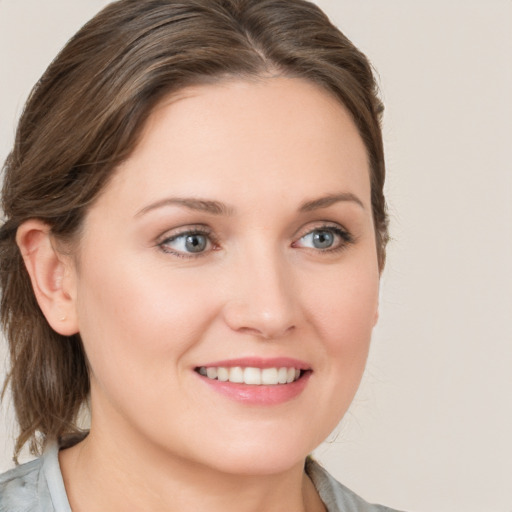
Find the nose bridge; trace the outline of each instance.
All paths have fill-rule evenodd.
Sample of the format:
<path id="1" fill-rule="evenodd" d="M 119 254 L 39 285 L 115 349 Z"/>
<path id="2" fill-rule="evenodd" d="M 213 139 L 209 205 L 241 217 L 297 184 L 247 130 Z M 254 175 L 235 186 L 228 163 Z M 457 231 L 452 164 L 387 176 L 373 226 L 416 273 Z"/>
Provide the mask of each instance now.
<path id="1" fill-rule="evenodd" d="M 268 339 L 281 337 L 295 328 L 297 316 L 297 310 L 296 298 L 293 292 L 293 271 L 281 250 L 266 241 L 242 252 L 237 259 L 232 282 L 232 292 L 225 306 L 225 319 L 232 329 L 249 333 Z"/>

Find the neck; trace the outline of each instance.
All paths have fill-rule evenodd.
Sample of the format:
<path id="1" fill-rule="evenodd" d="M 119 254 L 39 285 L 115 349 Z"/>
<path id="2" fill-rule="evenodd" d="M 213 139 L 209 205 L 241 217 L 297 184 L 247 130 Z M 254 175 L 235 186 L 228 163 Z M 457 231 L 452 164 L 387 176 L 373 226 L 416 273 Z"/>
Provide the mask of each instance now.
<path id="1" fill-rule="evenodd" d="M 107 440 L 92 429 L 88 437 L 77 445 L 61 452 L 60 459 L 65 485 L 73 512 L 120 511 L 169 512 L 205 510 L 212 512 L 248 512 L 293 510 L 297 512 L 319 512 L 325 509 L 312 483 L 304 472 L 303 461 L 283 471 L 260 475 L 228 473 L 177 457 L 168 455 L 156 447 L 141 446 L 120 436 Z"/>

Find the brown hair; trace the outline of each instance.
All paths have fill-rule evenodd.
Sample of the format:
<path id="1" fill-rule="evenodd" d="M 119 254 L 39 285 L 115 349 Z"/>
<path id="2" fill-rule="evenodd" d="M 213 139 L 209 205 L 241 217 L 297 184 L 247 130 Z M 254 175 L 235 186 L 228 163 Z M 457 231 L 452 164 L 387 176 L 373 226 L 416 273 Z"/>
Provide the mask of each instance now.
<path id="1" fill-rule="evenodd" d="M 15 238 L 17 229 L 26 219 L 37 218 L 46 221 L 55 237 L 68 241 L 78 236 L 84 213 L 105 185 L 112 172 L 133 150 L 146 119 L 161 98 L 186 86 L 229 77 L 251 77 L 274 73 L 310 80 L 336 96 L 351 113 L 367 149 L 371 172 L 371 195 L 379 262 L 383 268 L 387 233 L 387 221 L 383 191 L 385 172 L 380 119 L 382 109 L 370 64 L 366 58 L 327 18 L 317 6 L 302 0 L 122 0 L 109 5 L 87 24 L 70 40 L 33 89 L 20 120 L 13 149 L 4 165 L 5 176 L 2 199 L 5 221 L 0 231 L 1 318 L 10 346 L 11 368 L 6 385 L 10 384 L 20 432 L 15 449 L 15 457 L 25 443 L 36 453 L 50 440 L 77 432 L 76 417 L 89 392 L 87 364 L 79 334 L 66 338 L 51 329 L 38 306 Z"/>

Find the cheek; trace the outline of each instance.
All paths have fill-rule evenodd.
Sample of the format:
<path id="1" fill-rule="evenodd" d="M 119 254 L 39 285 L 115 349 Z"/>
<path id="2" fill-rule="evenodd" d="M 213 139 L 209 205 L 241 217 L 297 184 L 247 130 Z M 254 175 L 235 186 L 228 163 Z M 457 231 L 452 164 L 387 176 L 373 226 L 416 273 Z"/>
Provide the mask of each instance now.
<path id="1" fill-rule="evenodd" d="M 315 291 L 310 294 L 312 305 L 310 309 L 315 316 L 314 325 L 323 344 L 323 352 L 322 367 L 325 368 L 330 382 L 325 393 L 331 393 L 335 400 L 340 402 L 340 410 L 346 410 L 356 391 L 365 368 L 373 329 L 378 312 L 379 274 L 373 259 L 367 262 L 356 259 L 327 277 L 322 284 L 314 287 Z"/>
<path id="2" fill-rule="evenodd" d="M 166 371 L 160 374 L 166 376 L 170 374 L 170 364 L 178 365 L 180 358 L 198 339 L 215 312 L 215 304 L 203 293 L 198 302 L 198 283 L 194 283 L 194 277 L 171 273 L 157 267 L 144 273 L 131 270 L 141 268 L 142 262 L 132 262 L 132 264 L 118 265 L 114 267 L 97 269 L 81 276 L 78 307 L 80 330 L 92 371 L 97 378 L 122 381 L 123 377 L 129 374 L 150 384 L 157 374 L 157 368 L 167 365 Z"/>
<path id="3" fill-rule="evenodd" d="M 315 421 L 310 426 L 316 433 L 313 444 L 320 444 L 338 424 L 348 409 L 359 386 L 366 364 L 372 332 L 378 307 L 379 273 L 373 270 L 376 266 L 359 261 L 339 266 L 334 270 L 323 274 L 317 273 L 314 282 L 302 283 L 304 311 L 309 314 L 308 323 L 314 329 L 312 337 L 316 342 L 317 367 L 313 377 L 315 385 L 312 399 L 315 409 Z"/>
<path id="4" fill-rule="evenodd" d="M 310 293 L 310 309 L 316 317 L 315 324 L 325 341 L 328 352 L 332 354 L 342 352 L 347 355 L 351 352 L 367 351 L 371 335 L 378 312 L 379 275 L 377 271 L 362 265 L 361 271 L 341 272 L 330 275 L 323 284 L 318 283 Z"/>

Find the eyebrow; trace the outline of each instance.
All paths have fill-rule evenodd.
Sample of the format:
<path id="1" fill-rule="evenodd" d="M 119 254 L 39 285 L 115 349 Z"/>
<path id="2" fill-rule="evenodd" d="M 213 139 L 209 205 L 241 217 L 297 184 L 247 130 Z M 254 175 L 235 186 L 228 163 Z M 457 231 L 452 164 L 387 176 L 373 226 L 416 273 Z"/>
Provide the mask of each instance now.
<path id="1" fill-rule="evenodd" d="M 304 212 L 308 212 L 313 211 L 319 209 L 326 208 L 336 203 L 341 202 L 351 202 L 355 203 L 360 206 L 363 210 L 365 209 L 364 205 L 360 199 L 355 195 L 351 193 L 341 193 L 337 194 L 329 195 L 317 199 L 305 202 L 300 206 L 299 211 Z"/>
<path id="2" fill-rule="evenodd" d="M 145 207 L 136 213 L 136 218 L 156 209 L 168 206 L 181 206 L 192 210 L 204 212 L 216 215 L 232 215 L 235 209 L 219 201 L 193 198 L 182 198 L 172 197 L 160 200 Z M 339 202 L 352 202 L 358 205 L 363 209 L 365 208 L 361 200 L 355 195 L 351 193 L 341 193 L 337 194 L 329 195 L 320 198 L 302 203 L 298 210 L 300 212 L 308 212 L 328 207 Z"/>
<path id="3" fill-rule="evenodd" d="M 193 198 L 177 198 L 173 197 L 171 198 L 166 198 L 151 204 L 145 207 L 136 213 L 136 217 L 143 215 L 153 210 L 168 206 L 173 206 L 175 205 L 185 207 L 192 210 L 206 212 L 215 215 L 232 215 L 234 209 L 222 203 L 217 201 Z"/>

